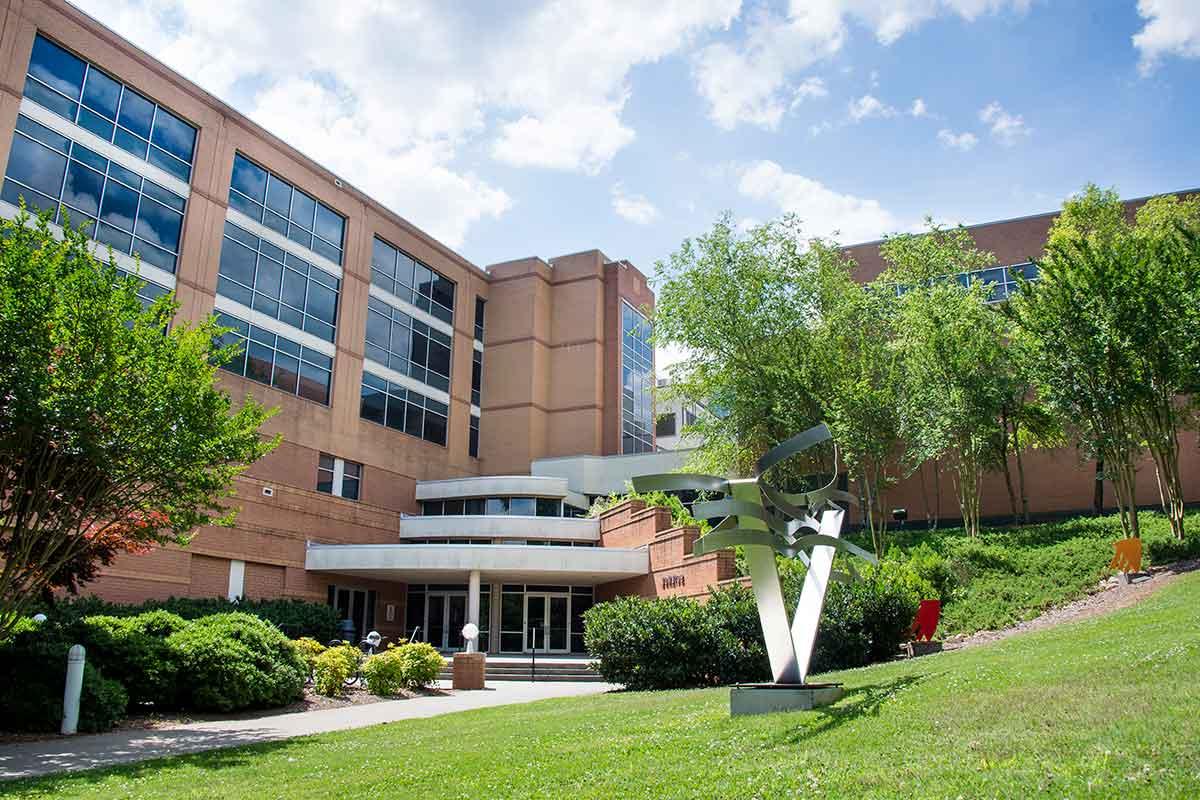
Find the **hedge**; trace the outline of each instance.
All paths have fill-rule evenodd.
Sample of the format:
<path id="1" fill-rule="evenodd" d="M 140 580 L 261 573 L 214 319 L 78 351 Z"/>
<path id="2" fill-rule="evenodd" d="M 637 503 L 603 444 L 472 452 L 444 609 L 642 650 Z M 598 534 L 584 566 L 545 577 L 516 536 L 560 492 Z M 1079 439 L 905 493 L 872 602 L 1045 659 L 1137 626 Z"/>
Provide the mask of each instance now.
<path id="1" fill-rule="evenodd" d="M 163 600 L 149 600 L 138 605 L 115 604 L 92 597 L 80 597 L 41 606 L 30 611 L 31 615 L 39 611 L 46 614 L 52 621 L 73 622 L 89 616 L 130 617 L 157 610 L 166 611 L 188 620 L 224 613 L 238 612 L 252 615 L 272 623 L 291 638 L 308 637 L 324 643 L 338 636 L 338 611 L 330 605 L 294 599 L 240 600 L 235 602 L 222 598 L 170 598 Z"/>

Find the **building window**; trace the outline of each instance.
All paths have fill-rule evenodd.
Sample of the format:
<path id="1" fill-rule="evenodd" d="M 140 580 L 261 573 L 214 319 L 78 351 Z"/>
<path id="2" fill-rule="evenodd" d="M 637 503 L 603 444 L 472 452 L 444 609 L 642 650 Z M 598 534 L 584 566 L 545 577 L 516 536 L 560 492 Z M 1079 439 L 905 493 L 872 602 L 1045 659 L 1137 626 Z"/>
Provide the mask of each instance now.
<path id="1" fill-rule="evenodd" d="M 372 590 L 364 590 L 332 585 L 328 585 L 328 604 L 337 608 L 339 620 L 353 622 L 353 634 L 352 643 L 360 642 L 375 625 L 376 592 Z M 339 639 L 342 634 L 339 629 Z"/>
<path id="2" fill-rule="evenodd" d="M 479 454 L 479 439 L 480 417 L 474 415 L 470 415 L 469 440 L 469 456 L 473 458 L 478 458 Z"/>
<path id="3" fill-rule="evenodd" d="M 653 349 L 650 343 L 651 325 L 647 319 L 626 302 L 622 302 L 622 443 L 621 452 L 627 454 L 653 451 Z"/>
<path id="4" fill-rule="evenodd" d="M 360 417 L 386 426 L 432 443 L 446 446 L 449 406 L 364 371 L 361 390 Z"/>
<path id="5" fill-rule="evenodd" d="M 369 300 L 366 327 L 366 358 L 443 391 L 449 391 L 451 363 L 451 337 L 441 332 L 372 296 Z"/>
<path id="6" fill-rule="evenodd" d="M 164 170 L 185 182 L 190 179 L 197 129 L 166 109 L 39 34 L 35 39 L 24 89 L 25 97 L 137 157 Z"/>
<path id="7" fill-rule="evenodd" d="M 478 407 L 481 403 L 481 387 L 483 354 L 478 350 L 473 350 L 471 404 Z"/>
<path id="8" fill-rule="evenodd" d="M 952 280 L 965 287 L 980 283 L 988 285 L 987 303 L 1000 303 L 1017 294 L 1020 290 L 1022 279 L 1031 282 L 1038 280 L 1039 276 L 1037 265 L 1031 262 L 1026 262 L 1008 266 L 999 266 L 947 276 L 946 280 Z M 893 287 L 897 297 L 905 294 L 911 287 L 899 284 Z"/>
<path id="9" fill-rule="evenodd" d="M 447 278 L 377 237 L 374 239 L 371 282 L 396 297 L 417 307 L 446 322 L 453 323 L 455 283 Z"/>
<path id="10" fill-rule="evenodd" d="M 670 437 L 676 435 L 676 416 L 674 412 L 669 412 L 660 416 L 656 422 L 655 433 L 657 437 Z"/>
<path id="11" fill-rule="evenodd" d="M 171 292 L 171 290 L 122 270 L 118 269 L 119 274 L 123 277 L 134 277 L 141 283 L 137 291 L 137 296 L 144 308 L 148 308 L 155 301 L 161 297 Z"/>
<path id="12" fill-rule="evenodd" d="M 482 342 L 484 338 L 485 314 L 486 300 L 477 296 L 475 300 L 474 338 L 474 339 Z"/>
<path id="13" fill-rule="evenodd" d="M 697 415 L 691 407 L 684 410 L 684 426 L 690 426 L 696 423 L 697 419 Z"/>
<path id="14" fill-rule="evenodd" d="M 338 265 L 342 265 L 345 219 L 334 210 L 237 153 L 234 161 L 229 198 L 230 207 Z"/>
<path id="15" fill-rule="evenodd" d="M 360 496 L 360 483 L 362 472 L 362 464 L 344 460 L 322 452 L 319 457 L 317 481 L 317 491 L 352 500 L 358 500 Z"/>
<path id="16" fill-rule="evenodd" d="M 145 263 L 171 273 L 176 270 L 186 199 L 24 116 L 18 116 L 1 196 L 7 202 L 18 205 L 22 197 L 30 210 L 50 212 L 52 221 L 77 227 L 85 223 L 92 238 L 111 246 L 115 252 L 140 256 Z"/>
<path id="17" fill-rule="evenodd" d="M 333 359 L 320 352 L 226 314 L 218 313 L 217 324 L 233 329 L 220 338 L 221 345 L 237 344 L 241 346 L 239 355 L 221 368 L 309 400 L 328 405 Z"/>
<path id="18" fill-rule="evenodd" d="M 230 222 L 226 222 L 220 260 L 217 293 L 329 342 L 334 341 L 340 285 L 338 278 Z"/>

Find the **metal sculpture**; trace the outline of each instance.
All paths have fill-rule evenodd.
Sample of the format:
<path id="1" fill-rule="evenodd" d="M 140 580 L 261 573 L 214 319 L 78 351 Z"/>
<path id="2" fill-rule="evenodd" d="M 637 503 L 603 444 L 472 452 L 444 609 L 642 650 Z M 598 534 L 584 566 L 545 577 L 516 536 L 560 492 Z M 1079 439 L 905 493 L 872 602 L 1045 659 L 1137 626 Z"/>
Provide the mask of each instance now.
<path id="1" fill-rule="evenodd" d="M 725 548 L 743 546 L 775 684 L 804 684 L 808 673 L 819 620 L 830 580 L 847 581 L 858 577 L 852 563 L 848 563 L 849 575 L 832 570 L 835 553 L 841 550 L 877 564 L 875 556 L 840 537 L 845 510 L 834 501 L 856 504 L 854 496 L 835 487 L 837 479 L 837 450 L 834 446 L 834 475 L 828 484 L 814 491 L 795 494 L 783 492 L 763 479 L 763 474 L 775 465 L 833 437 L 823 423 L 774 446 L 757 463 L 753 478 L 729 479 L 709 475 L 676 473 L 641 476 L 632 480 L 635 491 L 693 491 L 724 494 L 723 499 L 693 503 L 693 515 L 699 519 L 725 518 L 695 543 L 694 554 L 700 555 Z M 802 560 L 807 570 L 795 616 L 789 625 L 775 554 Z"/>

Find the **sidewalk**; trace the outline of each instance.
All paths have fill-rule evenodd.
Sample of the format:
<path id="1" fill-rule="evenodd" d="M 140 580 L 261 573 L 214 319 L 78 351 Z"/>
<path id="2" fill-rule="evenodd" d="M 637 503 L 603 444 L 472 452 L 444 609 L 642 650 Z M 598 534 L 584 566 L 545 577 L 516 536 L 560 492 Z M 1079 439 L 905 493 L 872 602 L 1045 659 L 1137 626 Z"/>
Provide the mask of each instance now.
<path id="1" fill-rule="evenodd" d="M 440 696 L 428 696 L 311 712 L 282 714 L 247 720 L 197 722 L 173 729 L 120 731 L 13 744 L 0 747 L 0 780 L 131 763 L 154 758 L 278 740 L 333 731 L 351 729 L 408 719 L 423 718 L 473 709 L 521 703 L 550 698 L 594 694 L 619 688 L 606 683 L 544 682 L 495 682 L 484 691 L 466 691 Z"/>

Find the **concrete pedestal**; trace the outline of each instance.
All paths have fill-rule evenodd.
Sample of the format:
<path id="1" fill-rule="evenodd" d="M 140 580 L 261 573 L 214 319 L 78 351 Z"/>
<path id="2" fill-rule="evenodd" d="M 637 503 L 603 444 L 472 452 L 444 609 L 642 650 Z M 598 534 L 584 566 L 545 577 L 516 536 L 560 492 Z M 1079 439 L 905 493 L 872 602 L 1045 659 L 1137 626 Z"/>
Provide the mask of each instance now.
<path id="1" fill-rule="evenodd" d="M 731 716 L 748 715 L 799 710 L 810 710 L 814 708 L 829 705 L 840 699 L 845 694 L 841 684 L 752 684 L 735 686 L 731 689 L 730 700 L 730 708 Z"/>
<path id="2" fill-rule="evenodd" d="M 452 669 L 452 688 L 458 690 L 481 690 L 485 688 L 486 659 L 485 653 L 473 652 L 460 652 L 454 654 Z"/>

